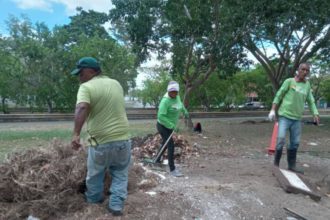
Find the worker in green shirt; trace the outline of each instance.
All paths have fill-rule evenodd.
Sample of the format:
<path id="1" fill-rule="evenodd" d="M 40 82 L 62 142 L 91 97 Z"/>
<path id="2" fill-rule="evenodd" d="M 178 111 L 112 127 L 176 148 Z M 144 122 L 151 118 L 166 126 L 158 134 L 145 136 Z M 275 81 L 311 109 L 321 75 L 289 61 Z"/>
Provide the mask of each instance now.
<path id="1" fill-rule="evenodd" d="M 272 108 L 268 116 L 270 120 L 276 119 L 276 112 L 277 110 L 279 124 L 276 148 L 274 160 L 274 165 L 279 166 L 287 130 L 290 132 L 290 143 L 287 148 L 287 153 L 288 169 L 295 172 L 303 173 L 302 169 L 296 167 L 296 157 L 301 135 L 301 120 L 304 110 L 305 101 L 307 103 L 313 115 L 315 124 L 318 125 L 320 121 L 318 111 L 316 107 L 310 84 L 306 79 L 306 78 L 310 71 L 310 65 L 307 63 L 303 63 L 299 66 L 297 75 L 293 78 L 286 79 L 277 93 L 273 101 Z"/>
<path id="2" fill-rule="evenodd" d="M 175 81 L 170 81 L 167 88 L 167 93 L 163 97 L 160 103 L 159 108 L 157 115 L 157 129 L 160 134 L 162 138 L 162 146 L 169 140 L 167 144 L 168 154 L 168 163 L 170 170 L 171 176 L 180 177 L 184 175 L 175 167 L 174 160 L 174 142 L 171 135 L 173 131 L 177 130 L 177 124 L 179 119 L 180 113 L 183 112 L 186 117 L 188 117 L 188 113 L 181 100 L 178 94 L 179 90 L 179 84 Z M 158 162 L 160 161 L 155 161 Z"/>
<path id="3" fill-rule="evenodd" d="M 70 74 L 78 76 L 81 83 L 78 91 L 77 98 L 74 121 L 74 128 L 72 140 L 72 148 L 76 150 L 81 149 L 80 136 L 81 130 L 85 122 L 87 122 L 87 132 L 89 136 L 90 145 L 88 149 L 87 170 L 86 182 L 87 190 L 85 193 L 87 203 L 102 203 L 104 199 L 104 180 L 105 172 L 109 172 L 112 178 L 110 190 L 111 195 L 109 200 L 108 209 L 114 216 L 123 215 L 123 210 L 124 202 L 127 196 L 128 172 L 131 155 L 131 143 L 129 139 L 129 127 L 125 109 L 124 98 L 124 92 L 119 82 L 102 74 L 99 62 L 95 58 L 89 57 L 83 57 L 78 62 L 76 68 Z"/>

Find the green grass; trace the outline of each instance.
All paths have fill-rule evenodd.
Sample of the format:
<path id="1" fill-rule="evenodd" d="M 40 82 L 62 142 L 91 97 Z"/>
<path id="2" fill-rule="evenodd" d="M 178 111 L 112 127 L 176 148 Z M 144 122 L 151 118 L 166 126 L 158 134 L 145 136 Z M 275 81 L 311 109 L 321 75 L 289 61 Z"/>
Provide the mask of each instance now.
<path id="1" fill-rule="evenodd" d="M 51 141 L 55 138 L 62 140 L 66 142 L 70 143 L 71 139 L 72 131 L 72 123 L 66 123 L 50 124 L 44 123 L 46 124 L 21 124 L 5 125 L 4 123 L 0 129 L 0 161 L 2 161 L 6 154 L 19 150 L 19 151 L 29 149 L 35 147 L 47 147 Z M 143 136 L 147 134 L 152 134 L 156 133 L 156 120 L 144 121 L 130 121 L 130 137 Z M 324 125 L 317 128 L 323 130 L 330 131 L 330 117 L 322 117 L 320 122 Z M 311 131 L 315 130 L 315 126 L 305 126 L 303 132 L 308 133 L 310 129 Z M 205 124 L 219 123 L 215 120 L 205 120 Z M 86 133 L 84 128 L 82 134 L 82 139 L 86 141 Z M 179 127 L 183 129 L 185 125 L 181 122 Z"/>
<path id="2" fill-rule="evenodd" d="M 31 126 L 31 128 L 3 129 L 0 130 L 0 162 L 4 159 L 6 154 L 16 151 L 20 151 L 36 147 L 47 147 L 54 138 L 62 140 L 66 142 L 70 143 L 72 134 L 72 129 L 71 125 L 67 125 L 60 128 L 52 126 L 46 127 L 48 126 Z M 130 137 L 141 136 L 152 133 L 156 133 L 156 127 L 155 122 L 151 121 L 152 122 L 133 121 L 135 122 L 130 122 Z M 84 128 L 81 136 L 83 140 L 86 140 L 87 135 Z"/>
<path id="3" fill-rule="evenodd" d="M 50 140 L 54 138 L 69 139 L 71 136 L 71 131 L 65 130 L 49 130 L 43 131 L 37 130 L 39 131 L 33 130 L 35 131 L 2 131 L 0 134 L 0 138 L 2 141 L 25 140 L 29 141 L 30 140 L 40 139 L 41 140 Z"/>
<path id="4" fill-rule="evenodd" d="M 16 131 L 0 131 L 0 161 L 4 159 L 6 154 L 10 153 L 14 151 L 29 149 L 35 147 L 40 147 L 47 146 L 51 140 L 55 138 L 60 139 L 65 141 L 69 141 L 71 137 L 71 131 L 66 129 L 60 130 L 57 129 L 53 130 L 46 130 L 20 131 L 22 130 Z"/>
<path id="5" fill-rule="evenodd" d="M 145 123 L 138 121 L 134 121 L 136 122 L 130 122 L 130 126 L 129 130 L 130 134 L 130 137 L 143 136 L 147 135 L 148 134 L 153 134 L 157 132 L 156 127 L 156 122 L 143 122 Z"/>

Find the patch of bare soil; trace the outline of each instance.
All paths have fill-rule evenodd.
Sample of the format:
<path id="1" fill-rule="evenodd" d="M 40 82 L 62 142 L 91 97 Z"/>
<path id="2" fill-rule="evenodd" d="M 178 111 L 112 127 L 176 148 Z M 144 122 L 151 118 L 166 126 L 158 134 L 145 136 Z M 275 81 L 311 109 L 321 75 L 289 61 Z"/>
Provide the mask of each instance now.
<path id="1" fill-rule="evenodd" d="M 184 164 L 182 168 L 187 177 L 174 179 L 176 192 L 183 194 L 193 205 L 197 209 L 201 211 L 200 219 L 287 219 L 290 215 L 283 208 L 289 208 L 307 219 L 325 220 L 330 218 L 330 158 L 315 156 L 317 152 L 324 152 L 329 151 L 329 131 L 320 127 L 304 124 L 301 148 L 305 151 L 298 154 L 298 165 L 303 166 L 305 170 L 305 178 L 316 185 L 318 191 L 322 196 L 321 201 L 315 202 L 308 196 L 300 194 L 288 194 L 280 186 L 277 180 L 272 174 L 272 165 L 273 157 L 266 154 L 272 132 L 273 124 L 262 121 L 247 122 L 243 121 L 221 121 L 217 124 L 206 121 L 203 123 L 204 134 L 189 136 L 189 142 L 199 147 L 200 156 Z M 163 191 L 171 190 L 168 183 L 174 180 L 168 179 L 156 188 Z M 286 155 L 284 153 L 281 163 L 281 168 L 287 168 Z"/>
<path id="2" fill-rule="evenodd" d="M 151 141 L 159 140 L 153 135 L 143 138 L 133 140 L 135 162 L 130 174 L 128 199 L 124 211 L 124 216 L 115 218 L 106 211 L 107 199 L 103 204 L 91 205 L 84 202 L 82 194 L 77 191 L 84 177 L 80 174 L 76 179 L 74 184 L 61 178 L 50 181 L 55 184 L 49 185 L 45 184 L 47 178 L 54 178 L 54 172 L 62 165 L 72 172 L 80 168 L 85 169 L 84 161 L 71 156 L 69 157 L 75 165 L 68 166 L 65 157 L 54 157 L 59 153 L 45 154 L 38 163 L 29 163 L 27 158 L 40 158 L 35 155 L 41 152 L 35 152 L 26 158 L 15 159 L 11 168 L 1 165 L 0 188 L 0 198 L 7 198 L 1 200 L 0 209 L 0 219 L 26 219 L 28 214 L 44 219 L 67 219 L 71 220 L 96 219 L 100 220 L 111 219 L 154 219 L 168 220 L 185 219 L 202 220 L 270 219 L 290 219 L 290 215 L 284 208 L 291 209 L 308 220 L 330 220 L 330 186 L 329 125 L 317 127 L 309 124 L 303 125 L 303 134 L 298 156 L 298 165 L 303 166 L 305 171 L 305 178 L 315 185 L 322 198 L 317 203 L 308 196 L 301 194 L 286 193 L 272 174 L 272 166 L 273 156 L 266 154 L 272 132 L 273 124 L 255 120 L 244 121 L 234 120 L 202 120 L 203 134 L 182 133 L 185 145 L 181 149 L 192 149 L 192 151 L 179 150 L 183 159 L 179 161 L 178 168 L 184 173 L 186 177 L 177 178 L 170 176 L 166 169 L 156 171 L 137 163 L 144 157 L 152 157 L 159 146 L 159 142 L 148 145 Z M 35 178 L 43 180 L 41 191 L 36 191 L 34 183 Z M 281 163 L 281 168 L 287 168 L 286 155 L 284 153 Z M 68 191 L 56 191 L 57 185 L 61 188 L 65 181 Z M 13 180 L 6 185 L 2 184 L 12 178 Z M 17 166 L 19 160 L 25 166 Z M 25 213 L 25 215 L 17 216 L 17 213 Z M 36 198 L 35 193 L 42 196 Z M 82 159 L 86 156 L 81 152 Z M 64 198 L 64 201 L 55 199 Z M 55 160 L 58 164 L 52 164 Z M 108 179 L 107 184 L 112 181 Z M 47 214 L 45 210 L 52 214 Z"/>

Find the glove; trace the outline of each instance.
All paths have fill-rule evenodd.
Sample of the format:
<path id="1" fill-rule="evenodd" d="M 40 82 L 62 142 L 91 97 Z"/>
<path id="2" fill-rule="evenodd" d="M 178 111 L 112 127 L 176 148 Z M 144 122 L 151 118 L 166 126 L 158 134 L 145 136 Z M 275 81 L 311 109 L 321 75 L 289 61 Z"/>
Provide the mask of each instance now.
<path id="1" fill-rule="evenodd" d="M 268 116 L 268 119 L 271 121 L 275 120 L 276 116 L 275 111 L 273 110 L 271 110 Z"/>

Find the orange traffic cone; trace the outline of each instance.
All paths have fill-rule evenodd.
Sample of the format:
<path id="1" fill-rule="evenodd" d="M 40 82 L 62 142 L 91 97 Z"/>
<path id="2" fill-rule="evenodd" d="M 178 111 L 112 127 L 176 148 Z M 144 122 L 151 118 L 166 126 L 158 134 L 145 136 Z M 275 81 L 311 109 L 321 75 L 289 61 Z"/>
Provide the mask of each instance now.
<path id="1" fill-rule="evenodd" d="M 269 147 L 268 148 L 268 154 L 274 154 L 275 152 L 276 143 L 278 131 L 278 122 L 275 122 L 274 124 L 273 131 Z"/>

